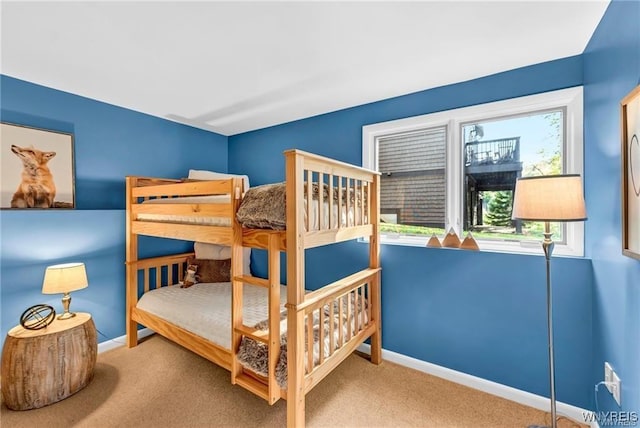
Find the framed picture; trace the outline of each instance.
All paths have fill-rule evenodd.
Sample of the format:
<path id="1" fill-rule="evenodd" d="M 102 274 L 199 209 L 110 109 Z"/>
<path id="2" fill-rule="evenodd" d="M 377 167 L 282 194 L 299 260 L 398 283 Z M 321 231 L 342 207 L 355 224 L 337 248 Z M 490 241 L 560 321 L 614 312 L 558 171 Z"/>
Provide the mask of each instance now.
<path id="1" fill-rule="evenodd" d="M 1 193 L 0 209 L 26 209 L 75 208 L 73 138 L 71 134 L 0 122 L 0 157 L 1 161 L 0 184 Z"/>
<path id="2" fill-rule="evenodd" d="M 622 141 L 622 249 L 624 255 L 640 259 L 640 84 L 624 98 L 621 103 Z"/>

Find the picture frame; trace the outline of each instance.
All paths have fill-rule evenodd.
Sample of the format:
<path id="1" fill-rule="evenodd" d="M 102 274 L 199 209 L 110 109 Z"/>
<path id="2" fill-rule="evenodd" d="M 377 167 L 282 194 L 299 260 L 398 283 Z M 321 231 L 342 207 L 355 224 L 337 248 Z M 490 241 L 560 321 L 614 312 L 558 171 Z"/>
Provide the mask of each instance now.
<path id="1" fill-rule="evenodd" d="M 621 100 L 621 123 L 622 145 L 621 151 L 622 167 L 622 250 L 624 255 L 640 260 L 640 84 Z"/>
<path id="2" fill-rule="evenodd" d="M 0 158 L 1 162 L 0 183 L 0 209 L 75 209 L 75 199 L 74 143 L 72 134 L 0 121 Z"/>

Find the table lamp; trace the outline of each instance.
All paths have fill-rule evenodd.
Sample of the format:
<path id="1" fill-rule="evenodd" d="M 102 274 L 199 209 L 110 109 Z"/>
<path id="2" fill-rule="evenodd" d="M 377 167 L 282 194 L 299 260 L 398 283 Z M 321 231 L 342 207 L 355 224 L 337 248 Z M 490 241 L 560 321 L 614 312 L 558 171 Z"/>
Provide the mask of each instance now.
<path id="1" fill-rule="evenodd" d="M 586 221 L 586 212 L 581 179 L 576 173 L 566 175 L 559 175 L 519 178 L 516 182 L 513 205 L 512 218 L 527 221 L 545 221 L 544 238 L 542 245 L 546 261 L 547 320 L 548 334 L 549 366 L 550 391 L 552 428 L 557 428 L 556 409 L 553 339 L 552 306 L 552 294 L 550 274 L 550 261 L 554 245 L 551 239 L 552 234 L 549 222 Z M 533 428 L 537 426 L 529 426 Z"/>
<path id="2" fill-rule="evenodd" d="M 42 294 L 53 294 L 64 293 L 62 301 L 64 313 L 58 316 L 57 319 L 64 320 L 74 317 L 76 314 L 69 311 L 70 302 L 71 302 L 70 292 L 88 287 L 88 282 L 84 263 L 67 263 L 47 267 L 45 272 L 42 289 Z"/>

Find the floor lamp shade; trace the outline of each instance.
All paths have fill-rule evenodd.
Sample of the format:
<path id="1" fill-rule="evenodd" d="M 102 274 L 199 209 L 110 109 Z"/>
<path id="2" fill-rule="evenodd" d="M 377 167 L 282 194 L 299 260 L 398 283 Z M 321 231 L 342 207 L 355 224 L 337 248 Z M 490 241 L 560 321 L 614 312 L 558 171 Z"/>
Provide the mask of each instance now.
<path id="1" fill-rule="evenodd" d="M 572 174 L 568 175 L 559 175 L 519 178 L 516 183 L 512 215 L 513 219 L 533 221 L 581 221 L 586 220 L 586 211 L 581 178 L 579 175 Z"/>

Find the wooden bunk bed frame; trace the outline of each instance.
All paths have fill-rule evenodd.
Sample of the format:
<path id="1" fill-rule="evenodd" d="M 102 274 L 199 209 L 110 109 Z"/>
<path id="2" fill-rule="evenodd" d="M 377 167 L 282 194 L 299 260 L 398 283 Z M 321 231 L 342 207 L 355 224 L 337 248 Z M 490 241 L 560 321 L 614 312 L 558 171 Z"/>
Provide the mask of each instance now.
<path id="1" fill-rule="evenodd" d="M 379 242 L 379 173 L 298 150 L 286 150 L 286 230 L 243 229 L 234 217 L 244 192 L 242 178 L 208 181 L 188 181 L 130 176 L 126 178 L 126 269 L 127 273 L 126 310 L 127 347 L 136 347 L 138 323 L 143 325 L 230 371 L 232 384 L 240 385 L 272 404 L 281 398 L 287 399 L 287 427 L 303 427 L 305 420 L 305 395 L 342 361 L 367 339 L 371 338 L 371 362 L 381 364 L 380 277 Z M 138 235 L 144 235 L 212 243 L 231 246 L 232 256 L 232 324 L 231 349 L 227 349 L 136 307 L 140 294 L 155 288 L 175 283 L 183 277 L 186 261 L 193 253 L 138 259 Z M 305 294 L 305 249 L 349 240 L 366 237 L 369 241 L 369 267 L 311 292 Z M 266 333 L 243 324 L 243 283 L 267 287 L 269 295 L 268 313 L 269 329 Z M 287 260 L 287 389 L 281 388 L 274 377 L 280 349 L 280 253 L 285 251 Z M 268 346 L 268 378 L 258 375 L 244 368 L 238 361 L 237 354 L 243 335 Z M 137 217 L 145 213 L 224 217 L 229 218 L 230 227 L 142 220 Z M 323 202 L 323 191 L 318 192 L 319 217 L 323 218 L 323 211 L 328 204 L 328 221 L 320 221 L 318 227 L 308 223 L 312 213 L 304 211 L 312 206 L 312 181 L 328 185 L 328 195 L 346 193 L 346 210 L 335 206 L 334 197 Z M 268 253 L 268 279 L 243 274 L 243 247 L 266 249 Z M 329 322 L 329 353 L 319 346 L 314 359 L 312 335 L 314 312 L 322 327 L 326 315 L 334 315 L 334 310 L 339 311 L 339 331 L 334 331 L 334 322 Z M 142 204 L 147 199 L 214 194 L 229 194 L 230 203 L 164 204 Z M 360 299 L 359 312 L 346 305 L 347 319 L 352 319 L 343 335 L 343 299 Z M 326 332 L 321 328 L 319 332 L 321 344 Z"/>

